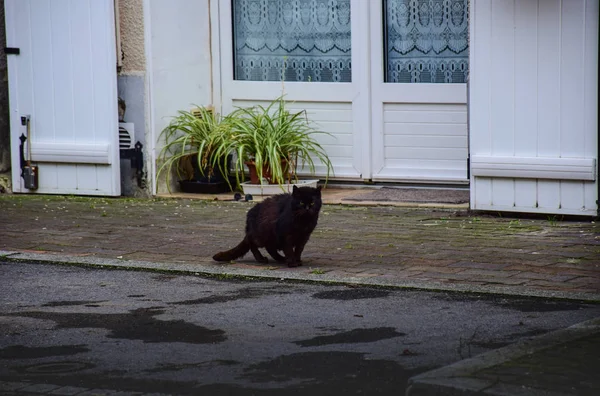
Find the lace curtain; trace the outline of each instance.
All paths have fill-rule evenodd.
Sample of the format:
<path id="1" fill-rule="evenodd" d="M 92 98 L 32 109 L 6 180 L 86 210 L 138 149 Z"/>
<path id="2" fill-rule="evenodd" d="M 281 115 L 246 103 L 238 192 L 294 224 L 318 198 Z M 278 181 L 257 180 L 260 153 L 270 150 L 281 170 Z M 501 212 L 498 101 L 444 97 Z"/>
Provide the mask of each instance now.
<path id="1" fill-rule="evenodd" d="M 463 83 L 467 81 L 468 73 L 468 0 L 384 0 L 387 40 L 386 57 L 387 69 L 386 82 L 399 83 Z"/>
<path id="2" fill-rule="evenodd" d="M 305 81 L 328 82 L 351 82 L 351 41 L 350 0 L 233 0 L 234 60 L 234 75 L 236 80 L 266 81 Z"/>

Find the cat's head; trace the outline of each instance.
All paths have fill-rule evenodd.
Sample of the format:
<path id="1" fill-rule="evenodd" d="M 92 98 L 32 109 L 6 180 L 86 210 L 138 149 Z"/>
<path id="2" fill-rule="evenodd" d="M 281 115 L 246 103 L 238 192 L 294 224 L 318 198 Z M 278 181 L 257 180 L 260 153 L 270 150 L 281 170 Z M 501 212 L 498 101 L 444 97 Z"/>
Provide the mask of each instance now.
<path id="1" fill-rule="evenodd" d="M 292 195 L 292 209 L 302 215 L 306 214 L 306 215 L 310 214 L 317 215 L 322 205 L 321 194 L 321 186 L 317 186 L 316 188 L 310 187 L 298 187 L 294 184 Z"/>

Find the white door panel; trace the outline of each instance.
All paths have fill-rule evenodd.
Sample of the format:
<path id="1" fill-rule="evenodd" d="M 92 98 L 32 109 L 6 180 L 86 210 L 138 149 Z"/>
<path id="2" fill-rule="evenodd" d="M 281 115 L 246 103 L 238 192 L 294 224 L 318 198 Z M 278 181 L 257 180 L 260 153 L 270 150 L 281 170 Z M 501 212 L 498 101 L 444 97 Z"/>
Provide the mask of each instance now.
<path id="1" fill-rule="evenodd" d="M 369 132 L 368 71 L 368 44 L 366 36 L 357 33 L 366 28 L 365 17 L 368 13 L 369 3 L 362 0 L 351 0 L 351 20 L 352 82 L 285 81 L 251 81 L 234 79 L 234 61 L 232 21 L 232 0 L 219 0 L 215 3 L 219 8 L 220 64 L 221 98 L 222 112 L 226 114 L 237 107 L 259 104 L 265 106 L 268 102 L 284 94 L 290 108 L 296 110 L 306 110 L 310 119 L 320 129 L 333 135 L 318 137 L 319 142 L 324 146 L 334 167 L 334 177 L 338 179 L 360 180 L 369 177 Z M 318 176 L 324 176 L 327 170 L 316 161 L 316 172 Z M 291 2 L 269 3 L 270 7 L 284 3 L 283 8 Z M 282 61 L 283 57 L 277 58 Z"/>
<path id="2" fill-rule="evenodd" d="M 471 209 L 593 216 L 598 215 L 598 1 L 582 0 L 535 0 L 508 2 L 489 0 L 473 0 L 471 14 L 471 54 L 472 64 L 470 84 Z"/>
<path id="3" fill-rule="evenodd" d="M 62 194 L 107 195 L 120 195 L 115 39 L 113 0 L 5 0 L 7 40 L 7 46 L 19 48 L 20 55 L 8 55 L 9 90 L 10 100 L 12 168 L 13 191 L 23 193 L 32 192 Z M 39 189 L 27 190 L 20 175 L 19 137 L 27 132 L 20 119 L 22 115 L 31 115 L 31 162 L 39 167 Z"/>
<path id="4" fill-rule="evenodd" d="M 310 117 L 322 130 L 331 133 L 333 137 L 324 137 L 321 141 L 331 159 L 337 179 L 389 181 L 467 182 L 467 84 L 384 83 L 383 1 L 351 0 L 351 43 L 352 77 L 350 82 L 334 82 L 260 81 L 234 80 L 234 47 L 235 35 L 232 16 L 234 11 L 231 0 L 213 0 L 212 4 L 219 7 L 219 57 L 222 111 L 227 114 L 237 106 L 263 105 L 284 93 L 294 108 L 306 109 Z M 243 3 L 247 12 L 252 12 L 256 25 L 251 29 L 253 41 L 244 44 L 249 48 L 275 47 L 279 36 L 270 31 L 274 26 L 270 18 L 296 4 L 307 6 L 308 1 L 299 3 L 292 1 L 268 2 L 268 9 L 263 8 L 264 2 L 249 0 Z M 242 72 L 248 75 L 257 62 L 281 62 L 285 56 L 254 59 L 254 65 L 247 62 Z M 334 7 L 338 2 L 320 2 Z M 296 28 L 290 23 L 283 28 Z"/>
<path id="5" fill-rule="evenodd" d="M 371 54 L 372 147 L 373 181 L 392 181 L 466 183 L 467 179 L 468 142 L 467 137 L 467 83 L 397 83 L 385 82 L 386 70 L 384 48 L 384 10 L 382 1 L 376 1 L 371 4 L 370 24 Z"/>

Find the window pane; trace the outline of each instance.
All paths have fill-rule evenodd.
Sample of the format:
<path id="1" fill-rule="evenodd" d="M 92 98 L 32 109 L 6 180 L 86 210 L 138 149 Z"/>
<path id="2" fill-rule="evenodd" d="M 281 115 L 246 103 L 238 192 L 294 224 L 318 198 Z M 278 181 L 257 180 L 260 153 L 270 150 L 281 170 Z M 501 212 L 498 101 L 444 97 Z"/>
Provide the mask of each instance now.
<path id="1" fill-rule="evenodd" d="M 464 83 L 468 79 L 468 0 L 383 0 L 385 13 L 384 20 L 386 67 L 385 82 L 398 83 Z"/>
<path id="2" fill-rule="evenodd" d="M 234 66 L 234 75 L 236 80 L 266 81 L 290 81 L 351 82 L 351 35 L 350 0 L 233 0 Z"/>

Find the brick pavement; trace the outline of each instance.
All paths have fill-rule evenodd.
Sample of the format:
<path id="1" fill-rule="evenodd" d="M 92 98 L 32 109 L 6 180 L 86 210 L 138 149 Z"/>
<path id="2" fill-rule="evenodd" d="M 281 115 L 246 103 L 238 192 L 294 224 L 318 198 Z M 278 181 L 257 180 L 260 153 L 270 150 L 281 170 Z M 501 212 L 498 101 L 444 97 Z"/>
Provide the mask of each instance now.
<path id="1" fill-rule="evenodd" d="M 153 199 L 149 200 L 47 196 L 3 195 L 0 199 L 0 250 L 49 254 L 58 257 L 93 257 L 119 260 L 125 263 L 131 260 L 193 265 L 224 273 L 244 268 L 271 277 L 279 276 L 344 281 L 384 285 L 573 298 L 600 301 L 600 225 L 590 220 L 560 221 L 553 217 L 542 219 L 511 218 L 472 214 L 463 209 L 441 209 L 420 207 L 329 205 L 323 207 L 319 224 L 305 250 L 303 267 L 290 269 L 274 263 L 259 266 L 250 254 L 234 263 L 215 263 L 210 258 L 214 253 L 237 244 L 242 238 L 246 212 L 253 203 L 172 199 Z"/>

